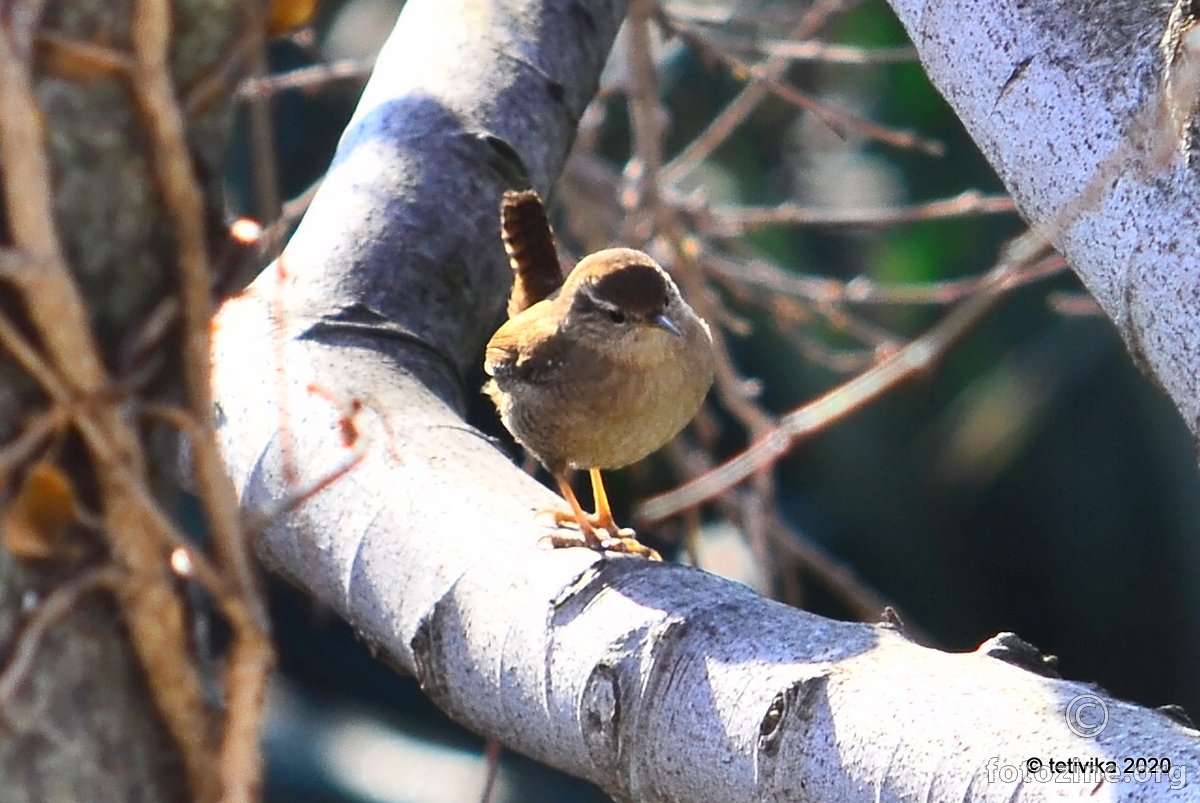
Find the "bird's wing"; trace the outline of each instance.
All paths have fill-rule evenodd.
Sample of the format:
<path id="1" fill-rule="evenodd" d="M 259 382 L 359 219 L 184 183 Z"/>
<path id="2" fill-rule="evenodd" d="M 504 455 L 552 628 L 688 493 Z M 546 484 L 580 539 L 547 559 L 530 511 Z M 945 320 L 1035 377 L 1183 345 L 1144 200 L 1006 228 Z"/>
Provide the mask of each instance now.
<path id="1" fill-rule="evenodd" d="M 557 330 L 558 316 L 550 314 L 549 306 L 552 302 L 548 300 L 540 302 L 502 325 L 491 338 L 486 347 L 484 367 L 487 374 L 500 379 L 511 378 L 526 381 L 535 381 L 546 372 L 555 370 L 563 361 L 563 349 L 569 345 Z"/>

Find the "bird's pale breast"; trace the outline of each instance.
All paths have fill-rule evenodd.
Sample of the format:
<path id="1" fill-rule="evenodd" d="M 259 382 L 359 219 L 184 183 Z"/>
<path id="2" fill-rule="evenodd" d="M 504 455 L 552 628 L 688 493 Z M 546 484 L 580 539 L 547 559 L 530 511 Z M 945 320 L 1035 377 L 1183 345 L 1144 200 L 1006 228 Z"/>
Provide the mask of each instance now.
<path id="1" fill-rule="evenodd" d="M 552 470 L 564 468 L 617 468 L 636 462 L 664 445 L 692 419 L 713 381 L 711 349 L 685 357 L 685 339 L 657 331 L 652 333 L 659 347 L 644 355 L 650 359 L 632 370 L 593 350 L 582 347 L 560 355 L 563 365 L 548 367 L 551 372 L 570 369 L 571 380 L 525 382 L 514 376 L 497 376 L 495 381 L 502 393 L 489 390 L 509 431 Z M 623 374 L 623 382 L 610 381 L 615 372 Z M 513 391 L 519 392 L 520 404 L 514 403 Z M 707 333 L 694 332 L 700 336 L 707 339 Z"/>

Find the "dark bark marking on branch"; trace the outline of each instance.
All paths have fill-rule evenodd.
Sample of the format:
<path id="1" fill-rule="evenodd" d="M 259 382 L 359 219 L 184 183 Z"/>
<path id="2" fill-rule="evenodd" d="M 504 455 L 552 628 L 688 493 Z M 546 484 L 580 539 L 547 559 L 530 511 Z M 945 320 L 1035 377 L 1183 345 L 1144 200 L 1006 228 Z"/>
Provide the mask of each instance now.
<path id="1" fill-rule="evenodd" d="M 1024 74 L 1033 61 L 1033 57 L 1028 57 L 1023 59 L 1015 66 L 1010 74 L 1001 87 L 997 100 L 1003 99 L 1008 92 Z"/>
<path id="2" fill-rule="evenodd" d="M 593 762 L 606 771 L 616 771 L 616 759 L 620 751 L 620 740 L 621 714 L 619 673 L 613 665 L 605 661 L 595 665 L 587 680 L 580 701 L 580 720 L 583 738 Z"/>
<path id="3" fill-rule="evenodd" d="M 510 187 L 518 189 L 528 188 L 530 184 L 530 179 L 527 167 L 520 155 L 510 143 L 503 138 L 487 132 L 479 132 L 477 135 L 482 143 L 491 151 L 491 158 L 486 160 L 488 166 L 495 170 Z"/>
<path id="4" fill-rule="evenodd" d="M 368 347 L 388 341 L 403 345 L 408 357 L 404 362 L 405 367 L 417 374 L 422 381 L 450 407 L 461 410 L 466 403 L 467 393 L 464 380 L 450 356 L 420 334 L 365 304 L 356 302 L 345 306 L 316 320 L 297 336 L 296 340 L 309 340 L 332 344 L 349 337 L 364 338 Z M 447 397 L 446 389 L 453 389 L 453 393 Z M 427 375 L 426 370 L 432 371 L 436 376 Z"/>
<path id="5" fill-rule="evenodd" d="M 760 756 L 771 758 L 778 754 L 784 736 L 788 731 L 803 733 L 813 718 L 813 703 L 824 696 L 828 676 L 823 674 L 797 680 L 776 694 L 760 722 L 758 746 Z"/>
<path id="6" fill-rule="evenodd" d="M 435 661 L 433 656 L 432 619 L 436 616 L 437 605 L 434 610 L 420 620 L 409 646 L 412 651 L 416 678 L 420 688 L 434 700 L 441 700 L 444 690 L 444 685 L 441 681 L 439 673 L 435 669 Z"/>

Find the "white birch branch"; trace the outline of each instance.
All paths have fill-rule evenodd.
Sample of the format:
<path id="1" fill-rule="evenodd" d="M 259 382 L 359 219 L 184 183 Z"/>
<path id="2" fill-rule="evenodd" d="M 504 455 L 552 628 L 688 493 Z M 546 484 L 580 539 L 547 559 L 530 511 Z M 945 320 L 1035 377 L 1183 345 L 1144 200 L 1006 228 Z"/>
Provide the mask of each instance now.
<path id="1" fill-rule="evenodd" d="M 1165 37 L 1171 4 L 1137 0 L 1091 3 L 953 0 L 889 0 L 913 40 L 930 77 L 958 114 L 1023 211 L 1060 249 L 1119 330 L 1135 360 L 1171 397 L 1198 444 L 1200 439 L 1200 166 L 1194 155 L 1195 112 L 1200 86 L 1200 29 Z"/>
<path id="2" fill-rule="evenodd" d="M 462 420 L 463 375 L 501 312 L 510 279 L 495 220 L 499 194 L 515 182 L 517 153 L 533 185 L 544 192 L 553 184 L 625 7 L 622 2 L 410 0 L 384 51 L 328 178 L 282 260 L 222 311 L 215 326 L 215 383 L 224 453 L 248 512 L 272 512 L 362 451 L 362 461 L 296 509 L 274 519 L 257 546 L 267 562 L 344 616 L 398 669 L 415 674 L 431 697 L 458 722 L 540 760 L 595 782 L 621 801 L 866 800 L 1040 800 L 1099 789 L 1098 799 L 1150 799 L 1179 781 L 1178 772 L 1138 784 L 1042 783 L 1025 776 L 1027 759 L 1166 757 L 1186 772 L 1200 772 L 1200 738 L 1166 715 L 1117 701 L 1083 684 L 1050 679 L 985 653 L 948 654 L 914 645 L 893 627 L 832 622 L 761 598 L 747 588 L 694 569 L 573 550 L 540 549 L 533 511 L 556 500 Z M 1108 726 L 1092 740 L 1073 735 L 1063 712 L 1082 693 L 1107 705 Z M 344 419 L 356 400 L 365 405 L 348 428 Z"/>

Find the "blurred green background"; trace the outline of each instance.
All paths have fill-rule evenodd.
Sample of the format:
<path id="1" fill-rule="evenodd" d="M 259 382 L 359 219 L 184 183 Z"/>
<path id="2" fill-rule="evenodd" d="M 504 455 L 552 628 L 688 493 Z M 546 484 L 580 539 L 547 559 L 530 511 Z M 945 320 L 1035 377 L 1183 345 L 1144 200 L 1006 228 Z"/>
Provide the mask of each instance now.
<path id="1" fill-rule="evenodd" d="M 1109 321 L 1097 315 L 1064 315 L 1047 304 L 1050 292 L 1081 292 L 1072 275 L 1066 275 L 1013 292 L 932 370 L 799 446 L 776 467 L 780 504 L 790 523 L 850 566 L 940 648 L 968 651 L 999 631 L 1012 631 L 1058 657 L 1063 676 L 1098 683 L 1116 695 L 1150 706 L 1175 703 L 1200 712 L 1200 497 L 1194 446 L 1169 401 L 1136 371 Z M 484 782 L 483 741 L 449 722 L 425 700 L 414 683 L 376 662 L 345 626 L 275 580 L 271 591 L 282 670 L 269 715 L 267 801 L 477 801 Z M 768 100 L 692 180 L 719 202 L 772 203 L 795 197 L 813 206 L 899 203 L 943 198 L 971 188 L 998 193 L 1003 188 L 916 63 L 862 66 L 798 63 L 786 74 L 789 82 L 836 106 L 945 143 L 941 158 L 830 135 L 783 101 Z M 757 253 L 800 273 L 912 283 L 981 274 L 993 264 L 1001 244 L 1023 228 L 1014 214 L 851 230 L 775 227 L 745 240 Z M 324 172 L 362 83 L 344 80 L 280 93 L 272 102 L 282 197 L 295 197 Z M 846 377 L 803 359 L 765 311 L 748 301 L 727 296 L 728 306 L 752 324 L 752 333 L 731 339 L 742 375 L 762 380 L 764 407 L 782 413 L 826 391 Z M 371 58 L 401 7 L 395 0 L 325 1 L 310 33 L 272 44 L 272 67 L 279 72 L 327 60 Z M 685 144 L 743 85 L 719 66 L 670 44 L 661 50 L 662 96 L 671 116 L 667 158 Z M 506 752 L 493 801 L 585 801 L 606 799 L 591 787 Z M 904 46 L 906 37 L 884 2 L 864 2 L 821 31 L 829 41 L 880 47 Z M 936 306 L 870 309 L 868 318 L 895 331 L 916 335 L 940 317 Z M 618 171 L 630 155 L 624 99 L 612 97 L 601 148 Z M 250 159 L 242 149 L 232 155 L 229 176 L 231 212 L 248 210 Z M 806 608 L 843 618 L 848 611 L 817 583 L 805 583 Z M 623 510 L 647 493 L 636 471 L 620 475 L 613 484 Z M 471 410 L 473 424 L 499 437 L 504 436 L 485 400 Z M 721 458 L 745 444 L 730 426 Z M 759 2 L 756 12 L 785 6 Z"/>

